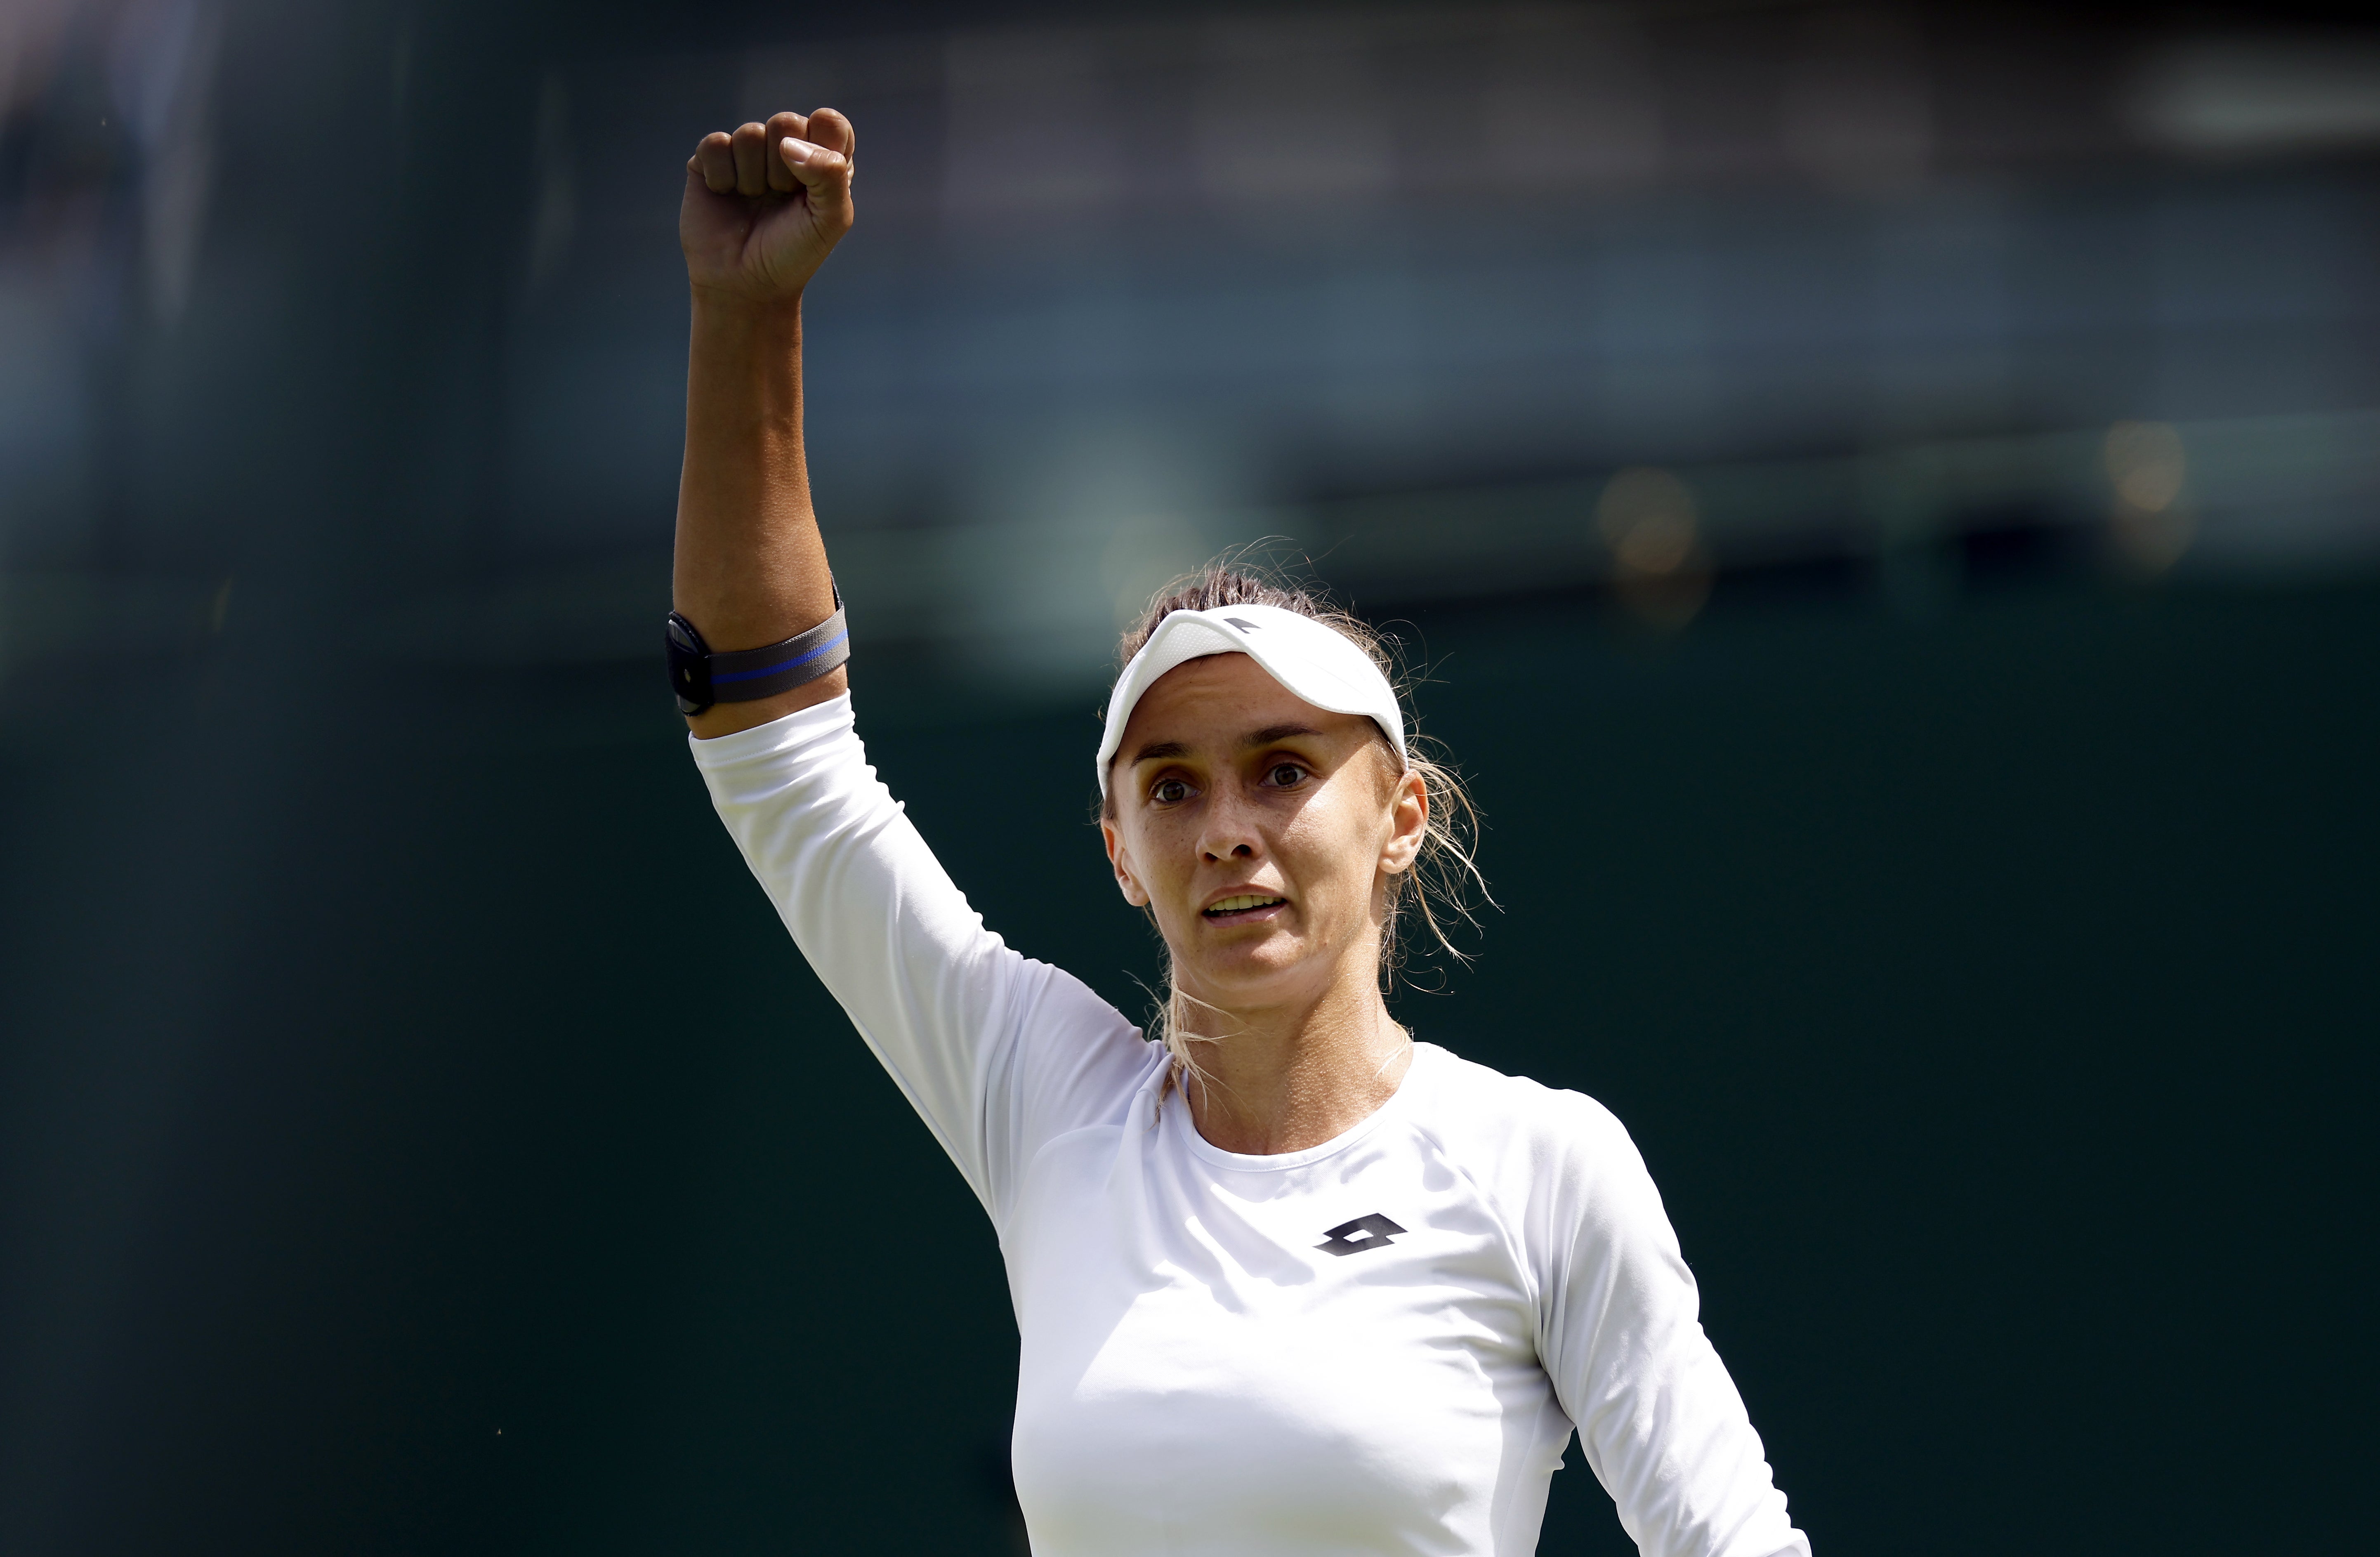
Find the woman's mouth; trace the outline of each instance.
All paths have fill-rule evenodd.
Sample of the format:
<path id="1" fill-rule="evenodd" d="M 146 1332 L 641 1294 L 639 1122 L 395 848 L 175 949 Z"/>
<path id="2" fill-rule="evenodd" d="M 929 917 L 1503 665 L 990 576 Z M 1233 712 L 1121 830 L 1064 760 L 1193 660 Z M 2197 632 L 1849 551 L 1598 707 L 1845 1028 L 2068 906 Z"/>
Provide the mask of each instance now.
<path id="1" fill-rule="evenodd" d="M 1286 900 L 1277 895 L 1259 894 L 1242 894 L 1221 899 L 1202 910 L 1202 916 L 1210 921 L 1224 922 L 1241 922 L 1259 917 L 1269 910 L 1284 906 Z"/>

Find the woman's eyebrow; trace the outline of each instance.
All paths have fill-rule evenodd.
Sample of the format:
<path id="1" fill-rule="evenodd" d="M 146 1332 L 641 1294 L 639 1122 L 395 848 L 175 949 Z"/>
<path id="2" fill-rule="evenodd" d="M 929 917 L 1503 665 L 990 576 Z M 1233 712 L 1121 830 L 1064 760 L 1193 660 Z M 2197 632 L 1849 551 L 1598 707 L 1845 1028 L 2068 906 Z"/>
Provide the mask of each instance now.
<path id="1" fill-rule="evenodd" d="M 1260 748 L 1292 737 L 1318 736 L 1321 732 L 1303 723 L 1290 723 L 1265 727 L 1245 736 L 1242 743 L 1244 748 Z M 1188 755 L 1190 748 L 1182 742 L 1168 741 L 1150 744 L 1138 749 L 1132 759 L 1132 764 L 1181 758 Z"/>
<path id="2" fill-rule="evenodd" d="M 1306 724 L 1292 723 L 1269 726 L 1258 730 L 1244 738 L 1243 748 L 1256 748 L 1270 745 L 1281 740 L 1296 736 L 1310 736 L 1319 735 L 1319 731 Z"/>

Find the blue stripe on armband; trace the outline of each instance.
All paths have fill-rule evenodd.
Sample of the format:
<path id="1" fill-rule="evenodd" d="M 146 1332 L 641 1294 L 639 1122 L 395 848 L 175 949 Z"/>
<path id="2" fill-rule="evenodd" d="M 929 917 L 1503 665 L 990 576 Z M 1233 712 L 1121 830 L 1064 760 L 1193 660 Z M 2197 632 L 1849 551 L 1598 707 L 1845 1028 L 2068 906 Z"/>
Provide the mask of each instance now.
<path id="1" fill-rule="evenodd" d="M 713 674 L 711 680 L 714 686 L 748 681 L 779 674 L 808 663 L 829 652 L 847 640 L 848 630 L 800 656 L 767 667 L 724 675 Z"/>

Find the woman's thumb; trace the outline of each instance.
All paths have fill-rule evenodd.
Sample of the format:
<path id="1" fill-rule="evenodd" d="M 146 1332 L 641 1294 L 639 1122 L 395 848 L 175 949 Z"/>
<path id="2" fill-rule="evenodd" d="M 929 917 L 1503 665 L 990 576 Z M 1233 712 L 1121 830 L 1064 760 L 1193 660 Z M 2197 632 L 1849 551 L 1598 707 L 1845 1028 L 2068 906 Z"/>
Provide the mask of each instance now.
<path id="1" fill-rule="evenodd" d="M 791 136 L 780 141 L 778 151 L 791 172 L 809 194 L 814 205 L 829 206 L 841 204 L 847 197 L 850 171 L 849 158 L 839 152 Z"/>

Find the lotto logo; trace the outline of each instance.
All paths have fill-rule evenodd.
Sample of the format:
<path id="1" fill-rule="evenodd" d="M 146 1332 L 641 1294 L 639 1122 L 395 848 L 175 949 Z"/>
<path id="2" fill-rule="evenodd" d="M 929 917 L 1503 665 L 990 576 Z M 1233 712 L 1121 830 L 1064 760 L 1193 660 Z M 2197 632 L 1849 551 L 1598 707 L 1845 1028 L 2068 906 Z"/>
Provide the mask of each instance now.
<path id="1" fill-rule="evenodd" d="M 1326 1231 L 1326 1241 L 1315 1247 L 1335 1256 L 1342 1257 L 1387 1246 L 1395 1235 L 1408 1231 L 1383 1214 L 1370 1213 Z"/>

